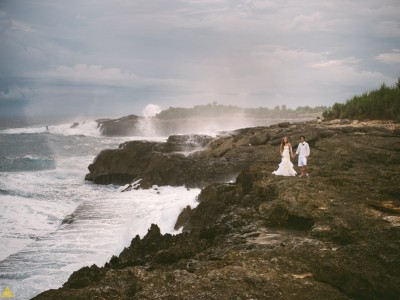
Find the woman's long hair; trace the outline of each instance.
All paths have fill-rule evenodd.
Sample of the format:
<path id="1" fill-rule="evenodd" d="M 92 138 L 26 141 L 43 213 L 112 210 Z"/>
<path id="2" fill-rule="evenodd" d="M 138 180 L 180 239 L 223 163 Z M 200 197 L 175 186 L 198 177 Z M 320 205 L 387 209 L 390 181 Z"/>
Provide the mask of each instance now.
<path id="1" fill-rule="evenodd" d="M 285 137 L 287 139 L 287 143 L 289 143 L 288 137 L 286 136 L 285 135 L 282 139 L 282 141 L 280 147 L 281 152 L 282 152 L 284 147 L 286 143 L 285 142 Z"/>

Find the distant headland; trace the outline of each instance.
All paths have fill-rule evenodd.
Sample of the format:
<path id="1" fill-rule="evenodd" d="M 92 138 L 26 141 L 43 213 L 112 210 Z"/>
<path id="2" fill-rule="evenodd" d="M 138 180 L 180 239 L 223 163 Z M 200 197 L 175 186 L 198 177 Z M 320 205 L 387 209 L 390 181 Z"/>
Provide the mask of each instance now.
<path id="1" fill-rule="evenodd" d="M 134 115 L 130 115 L 115 119 L 97 119 L 99 129 L 103 135 L 110 136 L 167 136 L 175 134 L 209 133 L 219 131 L 227 131 L 242 128 L 261 126 L 267 126 L 284 121 L 293 122 L 306 121 L 318 119 L 325 120 L 343 119 L 356 120 L 385 120 L 400 121 L 400 79 L 395 85 L 389 86 L 382 84 L 380 88 L 355 96 L 344 103 L 336 103 L 331 106 L 319 106 L 313 107 L 301 106 L 294 109 L 285 107 L 287 105 L 276 106 L 272 109 L 267 107 L 247 108 L 236 106 L 219 104 L 215 102 L 204 105 L 198 105 L 190 108 L 180 107 L 170 107 L 151 117 L 145 117 Z"/>
<path id="2" fill-rule="evenodd" d="M 134 115 L 130 115 L 115 119 L 97 119 L 99 128 L 102 134 L 106 136 L 168 136 L 173 134 L 214 133 L 218 131 L 225 131 L 258 126 L 265 126 L 284 121 L 303 121 L 312 120 L 322 115 L 329 107 L 324 106 L 310 107 L 309 106 L 299 107 L 295 109 L 288 108 L 284 105 L 275 107 L 272 109 L 266 107 L 252 108 L 244 108 L 237 106 L 219 104 L 215 102 L 211 104 L 198 105 L 191 108 L 175 107 L 171 107 L 151 117 L 146 117 Z"/>

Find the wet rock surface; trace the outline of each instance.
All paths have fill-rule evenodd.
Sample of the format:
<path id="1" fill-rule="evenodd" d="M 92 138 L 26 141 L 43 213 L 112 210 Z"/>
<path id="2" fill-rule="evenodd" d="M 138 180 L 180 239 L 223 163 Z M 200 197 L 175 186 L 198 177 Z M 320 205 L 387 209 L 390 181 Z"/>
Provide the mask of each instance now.
<path id="1" fill-rule="evenodd" d="M 101 133 L 106 136 L 131 136 L 136 135 L 140 132 L 137 126 L 140 119 L 140 117 L 135 115 L 129 115 L 116 119 L 102 119 L 96 120 Z"/>
<path id="2" fill-rule="evenodd" d="M 233 182 L 215 181 L 204 186 L 198 198 L 199 203 L 196 208 L 186 207 L 177 220 L 176 228 L 183 227 L 183 232 L 177 235 L 161 234 L 157 225 L 152 225 L 145 237 L 135 236 L 129 246 L 102 267 L 94 266 L 86 267 L 74 272 L 62 288 L 41 293 L 34 299 L 397 299 L 400 294 L 400 137 L 397 124 L 381 125 L 303 123 L 272 127 L 243 129 L 210 142 L 206 148 L 195 155 L 199 159 L 206 159 L 198 166 L 206 169 L 205 161 L 233 158 L 247 163 Z M 294 146 L 302 133 L 312 148 L 309 163 L 310 178 L 280 177 L 270 174 L 279 164 L 278 146 L 281 136 L 288 135 Z M 185 173 L 179 168 L 186 167 L 184 163 L 176 165 L 173 157 L 176 172 Z M 162 165 L 153 164 L 154 172 Z M 166 152 L 156 151 L 162 157 Z"/>

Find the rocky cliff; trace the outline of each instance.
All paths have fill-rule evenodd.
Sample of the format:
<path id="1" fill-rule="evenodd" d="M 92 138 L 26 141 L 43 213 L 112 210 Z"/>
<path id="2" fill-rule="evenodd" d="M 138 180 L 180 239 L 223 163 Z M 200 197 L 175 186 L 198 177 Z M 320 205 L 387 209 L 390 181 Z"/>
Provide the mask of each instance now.
<path id="1" fill-rule="evenodd" d="M 167 234 L 161 235 L 157 225 L 152 225 L 146 236 L 133 238 L 131 244 L 101 268 L 95 265 L 75 271 L 61 289 L 41 293 L 34 299 L 398 299 L 400 286 L 400 125 L 391 123 L 364 123 L 334 122 L 326 123 L 308 122 L 238 130 L 204 143 L 204 150 L 188 155 L 170 152 L 165 144 L 129 144 L 107 154 L 107 158 L 119 157 L 121 150 L 132 147 L 123 157 L 136 171 L 131 173 L 146 182 L 145 186 L 156 184 L 181 184 L 203 186 L 197 208 L 185 208 L 177 220 L 176 228 L 183 228 L 183 233 L 175 236 Z M 309 162 L 310 178 L 272 176 L 280 160 L 278 146 L 282 136 L 287 135 L 294 145 L 302 133 L 312 148 Z M 100 166 L 92 166 L 91 177 L 96 178 Z M 144 166 L 138 166 L 137 158 L 144 156 Z M 232 182 L 221 181 L 230 176 L 236 176 Z M 190 165 L 198 160 L 196 168 L 190 169 Z M 103 159 L 103 170 L 108 168 Z M 225 170 L 214 170 L 215 165 Z M 112 171 L 106 176 L 119 173 Z"/>

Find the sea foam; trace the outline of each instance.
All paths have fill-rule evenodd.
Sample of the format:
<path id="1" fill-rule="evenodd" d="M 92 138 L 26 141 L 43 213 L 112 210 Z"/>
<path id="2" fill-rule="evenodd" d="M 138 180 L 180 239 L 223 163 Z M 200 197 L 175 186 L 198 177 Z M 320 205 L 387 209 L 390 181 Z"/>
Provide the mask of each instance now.
<path id="1" fill-rule="evenodd" d="M 84 266 L 95 264 L 102 266 L 114 255 L 118 255 L 124 247 L 128 246 L 135 235 L 144 236 L 152 223 L 158 224 L 162 233 L 180 233 L 173 228 L 181 210 L 188 205 L 195 208 L 200 190 L 181 187 L 156 187 L 146 190 L 141 189 L 122 192 L 125 187 L 111 185 L 103 186 L 84 181 L 88 166 L 103 148 L 117 148 L 120 143 L 125 141 L 143 139 L 142 137 L 103 137 L 98 133 L 96 122 L 86 122 L 82 127 L 70 128 L 71 124 L 63 124 L 49 127 L 48 132 L 42 127 L 11 129 L 0 132 L 2 142 L 5 160 L 25 160 L 29 163 L 51 160 L 55 163 L 51 168 L 26 170 L 20 169 L 0 173 L 0 287 L 9 286 L 16 299 L 28 299 L 45 290 L 60 287 L 73 272 Z M 146 140 L 166 141 L 166 137 L 151 137 Z"/>
<path id="2" fill-rule="evenodd" d="M 81 122 L 77 122 L 77 126 L 73 126 L 74 124 L 68 123 L 53 125 L 38 126 L 18 128 L 13 128 L 7 129 L 0 131 L 0 133 L 5 134 L 23 134 L 44 133 L 48 133 L 68 136 L 71 135 L 76 135 L 93 136 L 97 137 L 101 135 L 99 128 L 97 126 L 97 122 L 93 121 L 83 121 Z"/>

